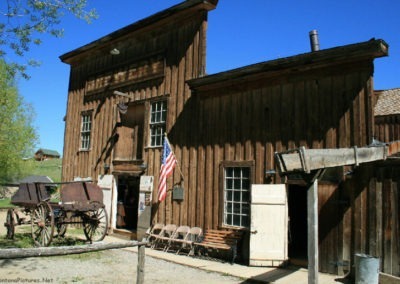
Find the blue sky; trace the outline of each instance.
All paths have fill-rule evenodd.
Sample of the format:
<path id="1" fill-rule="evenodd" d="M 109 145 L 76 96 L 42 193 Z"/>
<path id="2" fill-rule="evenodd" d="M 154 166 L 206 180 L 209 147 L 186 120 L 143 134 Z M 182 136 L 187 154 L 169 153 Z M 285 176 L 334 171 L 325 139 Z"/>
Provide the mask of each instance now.
<path id="1" fill-rule="evenodd" d="M 375 59 L 375 89 L 387 89 L 400 87 L 400 0 L 328 0 L 324 1 L 310 0 L 299 1 L 291 0 L 272 1 L 268 0 L 252 0 L 248 1 L 230 0 L 220 0 L 216 9 L 209 13 L 207 44 L 207 73 L 211 74 L 251 64 L 304 53 L 310 51 L 309 32 L 314 29 L 318 30 L 321 49 L 366 41 L 372 38 L 385 40 L 389 45 L 389 57 Z M 133 0 L 129 1 L 89 0 L 89 5 L 98 11 L 99 17 L 91 25 L 66 15 L 62 20 L 61 26 L 65 31 L 64 37 L 60 39 L 48 37 L 43 38 L 43 44 L 32 49 L 28 57 L 42 61 L 41 67 L 29 69 L 30 80 L 18 79 L 20 93 L 26 101 L 32 104 L 36 112 L 36 118 L 34 124 L 41 139 L 36 148 L 46 148 L 56 150 L 62 154 L 63 148 L 64 125 L 63 118 L 66 112 L 69 75 L 69 66 L 59 61 L 59 56 L 88 43 L 116 30 L 183 1 L 180 0 Z"/>

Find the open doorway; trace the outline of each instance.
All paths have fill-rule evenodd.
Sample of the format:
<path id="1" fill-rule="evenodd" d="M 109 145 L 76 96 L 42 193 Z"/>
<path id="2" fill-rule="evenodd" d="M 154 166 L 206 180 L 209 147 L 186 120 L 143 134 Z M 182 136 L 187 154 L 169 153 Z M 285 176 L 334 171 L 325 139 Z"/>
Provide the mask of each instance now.
<path id="1" fill-rule="evenodd" d="M 289 231 L 289 244 L 288 251 L 290 262 L 296 265 L 307 266 L 307 249 L 308 245 L 307 232 L 307 188 L 303 186 L 295 185 L 289 185 L 288 195 Z"/>
<path id="2" fill-rule="evenodd" d="M 138 207 L 140 177 L 134 176 L 124 175 L 120 175 L 117 179 L 117 221 L 116 225 L 117 229 L 123 229 L 131 231 L 137 231 Z"/>

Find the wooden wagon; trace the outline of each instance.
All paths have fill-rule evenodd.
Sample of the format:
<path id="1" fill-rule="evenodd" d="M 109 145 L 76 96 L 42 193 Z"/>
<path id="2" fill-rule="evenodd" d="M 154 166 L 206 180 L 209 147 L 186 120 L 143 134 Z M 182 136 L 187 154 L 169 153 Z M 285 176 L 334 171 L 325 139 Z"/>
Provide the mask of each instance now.
<path id="1" fill-rule="evenodd" d="M 62 236 L 66 233 L 68 224 L 82 224 L 84 233 L 89 242 L 104 240 L 108 227 L 108 219 L 103 199 L 103 194 L 101 188 L 94 184 L 89 182 L 72 182 L 70 183 L 63 183 L 60 192 L 60 202 L 50 202 L 49 186 L 55 184 L 41 183 L 26 183 L 20 184 L 18 189 L 11 199 L 12 204 L 23 208 L 26 215 L 30 216 L 30 220 L 26 221 L 20 218 L 16 209 L 8 209 L 5 225 L 7 229 L 7 236 L 12 239 L 17 225 L 30 223 L 32 235 L 35 245 L 40 246 L 48 246 L 55 235 Z"/>

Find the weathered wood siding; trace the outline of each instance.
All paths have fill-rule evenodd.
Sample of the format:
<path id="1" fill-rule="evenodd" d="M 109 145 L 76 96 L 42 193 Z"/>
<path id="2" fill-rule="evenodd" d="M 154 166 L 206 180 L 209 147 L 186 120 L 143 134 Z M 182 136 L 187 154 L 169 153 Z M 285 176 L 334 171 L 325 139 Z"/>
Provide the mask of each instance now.
<path id="1" fill-rule="evenodd" d="M 104 172 L 104 165 L 128 158 L 147 165 L 146 175 L 154 176 L 152 221 L 216 229 L 221 226 L 223 202 L 222 165 L 231 162 L 241 162 L 252 166 L 251 182 L 256 184 L 285 182 L 277 175 L 268 180 L 265 174 L 266 170 L 275 169 L 274 153 L 304 146 L 308 148 L 338 148 L 368 145 L 372 139 L 374 126 L 372 106 L 373 94 L 373 65 L 371 56 L 345 63 L 343 59 L 338 63 L 330 62 L 314 64 L 305 61 L 302 66 L 263 73 L 235 80 L 228 80 L 191 92 L 187 80 L 204 76 L 205 66 L 207 11 L 200 10 L 176 17 L 174 21 L 161 21 L 153 26 L 144 28 L 76 56 L 69 62 L 71 68 L 65 131 L 62 179 L 67 182 L 77 176 L 95 178 Z M 390 176 L 382 175 L 370 181 L 356 176 L 343 183 L 321 183 L 319 187 L 320 233 L 320 271 L 340 273 L 337 262 L 352 259 L 354 252 L 382 252 L 386 271 L 398 271 L 396 254 L 398 249 L 398 227 L 391 227 L 398 212 L 398 183 L 393 171 Z M 164 203 L 157 203 L 157 190 L 160 166 L 161 147 L 149 147 L 149 114 L 151 102 L 166 98 L 168 103 L 167 134 L 179 164 L 172 178 L 168 178 L 167 188 L 171 190 L 176 183 L 184 187 L 184 200 L 174 201 L 170 190 Z M 80 151 L 81 114 L 86 111 L 92 112 L 91 148 L 87 151 Z M 138 111 L 127 121 L 120 121 L 116 105 L 122 101 Z M 143 132 L 139 147 L 130 148 L 129 136 Z M 130 99 L 113 95 L 115 89 L 128 94 Z M 108 53 L 115 45 L 121 52 L 117 57 Z M 143 123 L 143 129 L 135 126 Z M 116 147 L 117 136 L 121 139 Z"/>
<path id="2" fill-rule="evenodd" d="M 254 183 L 266 183 L 265 170 L 274 169 L 274 153 L 303 146 L 310 148 L 331 148 L 356 146 L 364 146 L 370 143 L 371 135 L 371 88 L 372 64 L 354 63 L 350 66 L 339 66 L 328 69 L 321 68 L 312 72 L 293 73 L 289 75 L 252 81 L 228 84 L 196 94 L 188 102 L 169 135 L 184 175 L 185 200 L 181 202 L 172 201 L 170 193 L 159 209 L 158 220 L 207 228 L 218 228 L 222 223 L 221 209 L 223 205 L 221 198 L 221 171 L 220 166 L 223 161 L 254 161 Z M 320 267 L 322 271 L 337 273 L 337 267 L 332 263 L 343 257 L 340 245 L 335 248 L 334 244 L 340 243 L 343 233 L 339 209 L 336 202 L 330 203 L 336 196 L 337 185 L 321 185 L 319 191 L 321 218 L 321 224 L 331 221 L 333 213 L 335 226 L 321 226 L 321 241 Z M 179 173 L 175 170 L 174 183 L 180 180 Z M 277 175 L 271 182 L 281 182 Z"/>
<path id="3" fill-rule="evenodd" d="M 185 81 L 192 78 L 201 76 L 205 69 L 205 36 L 207 24 L 207 11 L 198 11 L 172 21 L 162 22 L 151 30 L 143 29 L 125 37 L 117 42 L 113 43 L 121 52 L 118 56 L 109 55 L 111 45 L 94 50 L 70 63 L 71 67 L 65 132 L 62 176 L 63 180 L 71 180 L 76 176 L 97 178 L 97 174 L 103 174 L 103 164 L 112 164 L 115 135 L 118 131 L 117 123 L 118 119 L 116 107 L 117 103 L 123 101 L 128 102 L 128 99 L 113 95 L 114 90 L 125 92 L 131 96 L 130 103 L 143 103 L 145 107 L 145 113 L 143 147 L 143 154 L 136 153 L 136 157 L 141 157 L 144 163 L 148 164 L 147 174 L 157 176 L 160 168 L 160 154 L 161 148 L 148 148 L 148 121 L 150 102 L 161 98 L 168 99 L 168 105 L 167 128 L 174 124 L 190 95 L 189 89 Z M 91 149 L 87 151 L 80 151 L 80 139 L 81 115 L 82 111 L 92 111 Z M 129 78 L 129 71 L 136 66 L 141 73 L 142 80 L 135 77 Z M 155 78 L 150 75 L 159 74 Z"/>
<path id="4" fill-rule="evenodd" d="M 400 115 L 398 114 L 392 114 L 394 115 L 380 116 L 376 116 L 375 119 L 375 130 L 374 134 L 376 139 L 383 142 L 388 142 L 400 140 Z"/>
<path id="5" fill-rule="evenodd" d="M 189 224 L 216 228 L 221 221 L 217 209 L 222 205 L 219 199 L 219 166 L 222 161 L 255 161 L 255 183 L 265 183 L 265 170 L 274 169 L 274 153 L 302 146 L 310 148 L 330 148 L 368 145 L 370 140 L 368 112 L 370 103 L 372 66 L 364 66 L 361 70 L 353 65 L 353 69 L 340 66 L 335 70 L 320 70 L 307 74 L 303 73 L 252 82 L 240 82 L 240 85 L 225 86 L 196 95 L 188 102 L 169 135 L 184 174 L 185 200 L 181 203 L 172 203 L 173 209 L 172 222 L 185 221 Z M 179 174 L 175 171 L 175 182 L 179 181 Z M 188 208 L 194 202 L 200 205 Z"/>
<path id="6" fill-rule="evenodd" d="M 400 226 L 399 222 L 400 210 L 399 206 L 400 174 L 400 162 L 398 161 L 386 161 L 379 163 L 367 164 L 355 170 L 353 176 L 345 184 L 343 195 L 344 200 L 349 200 L 343 206 L 343 228 L 348 231 L 344 234 L 343 239 L 345 245 L 343 248 L 346 260 L 354 260 L 354 253 L 363 253 L 380 258 L 380 268 L 382 272 L 397 276 L 400 276 L 399 255 L 400 257 Z"/>

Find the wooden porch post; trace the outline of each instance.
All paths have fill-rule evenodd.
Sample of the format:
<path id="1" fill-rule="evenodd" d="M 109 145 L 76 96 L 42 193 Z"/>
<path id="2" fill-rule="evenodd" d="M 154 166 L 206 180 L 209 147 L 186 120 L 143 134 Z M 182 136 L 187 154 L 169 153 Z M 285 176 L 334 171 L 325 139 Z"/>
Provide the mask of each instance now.
<path id="1" fill-rule="evenodd" d="M 318 179 L 315 179 L 309 188 L 307 194 L 307 212 L 308 234 L 308 283 L 318 284 L 318 237 Z"/>

